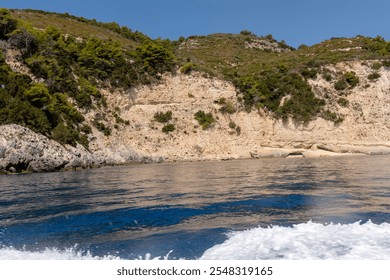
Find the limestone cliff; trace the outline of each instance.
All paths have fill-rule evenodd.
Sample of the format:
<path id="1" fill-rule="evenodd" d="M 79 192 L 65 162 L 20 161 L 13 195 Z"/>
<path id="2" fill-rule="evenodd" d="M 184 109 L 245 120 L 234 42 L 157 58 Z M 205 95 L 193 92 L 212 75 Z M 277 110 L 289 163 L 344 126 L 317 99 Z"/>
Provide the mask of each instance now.
<path id="1" fill-rule="evenodd" d="M 372 71 L 369 65 L 362 65 L 359 61 L 329 66 L 330 70 L 336 72 L 355 71 L 361 80 L 360 84 L 346 93 L 343 98 L 349 101 L 347 105 L 342 106 L 337 103 L 339 95 L 332 84 L 319 77 L 311 82 L 313 89 L 318 96 L 328 95 L 328 107 L 341 115 L 344 119 L 340 124 L 318 118 L 306 124 L 296 123 L 292 120 L 277 120 L 269 112 L 259 111 L 246 112 L 237 101 L 235 89 L 230 83 L 215 79 L 208 79 L 198 75 L 178 75 L 165 77 L 164 82 L 153 87 L 142 87 L 133 92 L 133 102 L 126 102 L 126 95 L 116 99 L 122 107 L 122 118 L 130 121 L 131 126 L 116 132 L 107 143 L 133 148 L 144 155 L 162 157 L 166 160 L 211 160 L 268 156 L 284 156 L 293 155 L 314 156 L 338 153 L 384 154 L 390 152 L 390 122 L 388 116 L 390 112 L 390 70 L 383 68 L 379 71 L 381 76 L 377 81 L 371 82 L 366 78 Z M 168 135 L 160 131 L 162 125 L 153 121 L 153 116 L 157 111 L 173 111 L 176 130 Z M 194 113 L 199 110 L 211 112 L 216 116 L 217 121 L 210 129 L 202 130 L 194 117 Z M 216 101 L 223 97 L 234 105 L 236 112 L 232 114 L 220 113 L 221 106 Z M 228 126 L 231 121 L 240 129 L 240 133 Z"/>
<path id="2" fill-rule="evenodd" d="M 327 106 L 342 116 L 344 121 L 337 123 L 319 118 L 307 123 L 298 123 L 290 119 L 285 120 L 273 118 L 272 113 L 261 109 L 247 113 L 237 100 L 235 88 L 231 83 L 214 78 L 205 78 L 201 73 L 165 75 L 159 84 L 139 87 L 128 91 L 117 91 L 113 93 L 102 91 L 107 97 L 107 111 L 117 110 L 119 115 L 128 125 L 122 124 L 108 136 L 94 128 L 91 135 L 88 150 L 80 145 L 75 147 L 61 145 L 18 125 L 3 125 L 0 129 L 0 172 L 19 172 L 27 170 L 33 172 L 51 171 L 69 168 L 86 167 L 107 164 L 121 164 L 133 162 L 150 162 L 234 159 L 256 157 L 277 157 L 300 156 L 308 157 L 345 154 L 390 154 L 390 70 L 385 66 L 377 71 L 380 75 L 375 81 L 367 78 L 373 70 L 370 66 L 373 62 L 363 62 L 345 62 L 326 67 L 331 73 L 354 71 L 361 81 L 358 86 L 345 92 L 342 97 L 344 102 L 339 104 L 340 95 L 331 83 L 320 76 L 310 82 L 315 94 L 327 100 Z M 154 120 L 154 113 L 172 111 L 175 130 L 169 133 L 161 132 L 162 125 Z M 212 113 L 216 121 L 210 128 L 203 130 L 193 115 L 200 110 Z M 233 113 L 223 113 L 218 102 L 222 97 L 235 108 Z M 97 111 L 86 112 L 86 119 L 90 121 Z M 112 118 L 107 121 L 113 125 L 116 122 Z"/>

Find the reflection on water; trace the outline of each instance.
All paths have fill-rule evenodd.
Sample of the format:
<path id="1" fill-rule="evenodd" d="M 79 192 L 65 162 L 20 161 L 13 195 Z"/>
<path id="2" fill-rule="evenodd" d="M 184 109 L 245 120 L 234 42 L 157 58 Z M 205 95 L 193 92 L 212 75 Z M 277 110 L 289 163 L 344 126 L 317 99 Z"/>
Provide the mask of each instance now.
<path id="1" fill-rule="evenodd" d="M 225 232 L 229 229 L 242 229 L 273 224 L 288 225 L 310 221 L 324 223 L 334 222 L 347 223 L 370 219 L 375 223 L 390 222 L 390 174 L 388 170 L 390 160 L 389 156 L 365 157 L 347 157 L 311 159 L 298 158 L 164 164 L 136 165 L 104 168 L 74 172 L 0 176 L 0 229 L 7 232 L 6 238 L 0 239 L 0 244 L 26 244 L 26 242 L 64 244 L 81 244 L 85 242 L 103 245 L 107 242 L 145 242 L 154 236 L 160 236 L 157 240 L 180 238 L 192 239 L 191 232 L 200 231 L 203 239 L 212 238 L 205 232 Z"/>
<path id="2" fill-rule="evenodd" d="M 215 162 L 146 165 L 136 165 L 121 167 L 110 167 L 84 171 L 43 174 L 33 174 L 1 177 L 0 221 L 2 225 L 13 223 L 32 221 L 38 218 L 43 219 L 66 213 L 67 215 L 127 208 L 142 208 L 164 206 L 199 208 L 204 209 L 210 204 L 223 209 L 224 202 L 233 207 L 245 209 L 247 203 L 249 208 L 264 205 L 263 199 L 270 203 L 270 197 L 274 197 L 278 208 L 288 208 L 291 203 L 305 205 L 304 209 L 298 209 L 301 215 L 312 219 L 318 215 L 345 213 L 357 210 L 379 212 L 389 209 L 389 190 L 390 174 L 387 167 L 390 162 L 390 157 L 342 157 L 340 158 L 306 159 L 275 159 Z M 237 201 L 237 206 L 232 205 Z"/>

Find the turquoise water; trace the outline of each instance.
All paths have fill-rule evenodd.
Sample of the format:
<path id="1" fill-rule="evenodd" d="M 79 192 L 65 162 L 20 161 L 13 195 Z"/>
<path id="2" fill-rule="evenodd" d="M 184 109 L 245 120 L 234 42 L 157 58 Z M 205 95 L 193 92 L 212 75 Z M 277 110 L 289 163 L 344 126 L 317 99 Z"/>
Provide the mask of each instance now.
<path id="1" fill-rule="evenodd" d="M 157 164 L 110 167 L 81 171 L 42 174 L 8 175 L 0 177 L 0 259 L 81 259 L 102 258 L 141 259 L 159 258 L 180 259 L 327 259 L 390 259 L 390 156 L 363 157 L 345 157 L 310 159 L 301 158 Z"/>

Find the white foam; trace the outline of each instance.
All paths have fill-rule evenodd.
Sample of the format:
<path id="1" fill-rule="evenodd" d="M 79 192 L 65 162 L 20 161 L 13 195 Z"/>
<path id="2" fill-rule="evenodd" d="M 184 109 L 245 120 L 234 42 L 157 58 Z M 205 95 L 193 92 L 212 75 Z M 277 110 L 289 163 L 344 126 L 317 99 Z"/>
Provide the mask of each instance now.
<path id="1" fill-rule="evenodd" d="M 102 257 L 98 256 L 93 256 L 89 251 L 85 252 L 77 250 L 76 247 L 63 250 L 53 249 L 46 248 L 45 250 L 39 251 L 18 250 L 12 247 L 4 247 L 0 249 L 0 260 L 120 260 L 121 258 L 111 255 L 107 255 Z M 151 253 L 147 253 L 143 256 L 139 256 L 134 260 L 168 260 L 170 254 L 174 251 L 170 251 L 164 256 L 153 257 Z"/>
<path id="2" fill-rule="evenodd" d="M 243 231 L 230 233 L 226 241 L 207 250 L 200 259 L 207 260 L 246 260 L 269 259 L 284 259 L 307 260 L 330 259 L 337 260 L 341 259 L 348 260 L 365 260 L 390 259 L 390 224 L 384 223 L 378 225 L 369 221 L 363 224 L 359 222 L 344 225 L 338 224 L 330 224 L 326 225 L 310 222 L 287 227 L 274 226 L 266 228 L 259 228 Z"/>
<path id="3" fill-rule="evenodd" d="M 52 249 L 46 249 L 42 251 L 35 252 L 24 250 L 18 250 L 11 247 L 5 247 L 0 249 L 0 260 L 114 260 L 120 258 L 113 256 L 109 255 L 101 257 L 94 256 L 89 252 L 84 252 L 78 251 L 74 248 L 64 250 Z"/>
<path id="4" fill-rule="evenodd" d="M 320 259 L 345 260 L 390 260 L 390 223 L 375 224 L 370 221 L 363 224 L 359 222 L 351 224 L 330 224 L 326 225 L 310 222 L 296 225 L 289 227 L 274 226 L 266 228 L 259 228 L 229 233 L 226 241 L 207 250 L 200 259 L 205 260 L 240 260 L 275 259 L 316 260 Z M 55 249 L 47 249 L 40 251 L 19 250 L 12 247 L 0 247 L 0 260 L 119 260 L 120 258 L 112 255 L 100 256 L 95 256 L 89 252 L 81 251 L 76 247 L 63 250 Z M 166 256 L 154 257 L 149 253 L 135 259 L 142 260 L 168 260 L 172 250 Z"/>

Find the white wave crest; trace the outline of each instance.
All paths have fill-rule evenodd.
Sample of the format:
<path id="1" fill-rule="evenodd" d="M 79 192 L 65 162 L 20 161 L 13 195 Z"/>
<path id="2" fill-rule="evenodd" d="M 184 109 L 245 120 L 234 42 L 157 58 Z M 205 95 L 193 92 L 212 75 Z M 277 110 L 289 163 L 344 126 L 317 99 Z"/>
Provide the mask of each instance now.
<path id="1" fill-rule="evenodd" d="M 344 225 L 340 224 L 330 224 L 326 225 L 315 223 L 310 222 L 287 227 L 274 226 L 266 228 L 258 228 L 249 230 L 230 233 L 226 241 L 207 250 L 200 259 L 207 260 L 255 260 L 259 259 L 314 260 L 325 259 L 340 260 L 384 260 L 390 259 L 390 224 L 386 223 L 379 224 L 375 224 L 370 221 L 363 224 L 359 222 Z"/>
<path id="2" fill-rule="evenodd" d="M 6 247 L 0 248 L 0 260 L 121 260 L 121 258 L 116 256 L 111 255 L 107 255 L 102 257 L 98 256 L 93 256 L 89 251 L 85 252 L 78 250 L 76 245 L 74 248 L 64 249 L 66 250 L 50 249 L 48 248 L 44 250 L 40 251 L 29 251 L 24 249 L 18 250 L 12 247 Z M 143 256 L 139 256 L 134 260 L 168 260 L 170 255 L 173 251 L 171 250 L 164 256 L 153 257 L 151 253 L 147 253 Z"/>
<path id="3" fill-rule="evenodd" d="M 115 256 L 108 255 L 102 257 L 94 256 L 89 252 L 85 252 L 79 251 L 75 248 L 65 249 L 66 250 L 50 249 L 46 249 L 42 251 L 35 252 L 24 250 L 18 250 L 11 247 L 0 248 L 0 260 L 118 260 L 119 258 Z"/>

